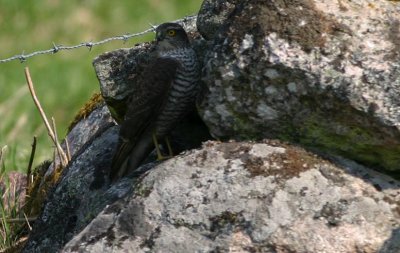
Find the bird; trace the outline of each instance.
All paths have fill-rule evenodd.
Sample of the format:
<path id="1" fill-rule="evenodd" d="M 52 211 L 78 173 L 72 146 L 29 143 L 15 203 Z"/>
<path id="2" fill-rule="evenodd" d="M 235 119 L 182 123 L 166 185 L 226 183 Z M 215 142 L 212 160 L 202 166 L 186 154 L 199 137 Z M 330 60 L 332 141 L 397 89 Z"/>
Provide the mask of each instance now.
<path id="1" fill-rule="evenodd" d="M 176 23 L 163 23 L 155 28 L 156 36 L 155 47 L 149 61 L 133 84 L 133 93 L 129 101 L 124 119 L 120 126 L 119 139 L 110 170 L 110 181 L 114 182 L 136 170 L 155 147 L 156 148 L 158 159 L 164 159 L 159 149 L 158 142 L 165 140 L 171 157 L 172 153 L 167 136 L 177 123 L 189 112 L 193 109 L 199 89 L 199 83 L 200 72 L 198 59 L 194 50 L 183 27 Z"/>

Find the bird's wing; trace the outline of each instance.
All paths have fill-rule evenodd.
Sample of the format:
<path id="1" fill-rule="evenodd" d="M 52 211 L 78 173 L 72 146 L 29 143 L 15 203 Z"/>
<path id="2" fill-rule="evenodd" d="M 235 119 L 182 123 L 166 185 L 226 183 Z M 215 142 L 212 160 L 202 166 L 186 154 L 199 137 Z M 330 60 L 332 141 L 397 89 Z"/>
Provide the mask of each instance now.
<path id="1" fill-rule="evenodd" d="M 117 174 L 123 164 L 134 148 L 136 143 L 140 137 L 155 119 L 159 110 L 165 102 L 170 87 L 175 77 L 179 62 L 170 58 L 156 58 L 147 66 L 134 84 L 133 93 L 129 103 L 124 122 L 121 124 L 119 144 L 113 159 L 111 171 L 111 177 Z"/>

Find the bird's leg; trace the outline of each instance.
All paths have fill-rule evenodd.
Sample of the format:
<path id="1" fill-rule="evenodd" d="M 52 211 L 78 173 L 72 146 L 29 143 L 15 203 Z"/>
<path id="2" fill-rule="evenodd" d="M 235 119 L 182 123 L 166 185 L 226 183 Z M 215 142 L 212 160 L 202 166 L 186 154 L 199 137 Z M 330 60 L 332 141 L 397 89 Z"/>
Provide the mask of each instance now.
<path id="1" fill-rule="evenodd" d="M 159 150 L 159 146 L 155 132 L 154 134 L 153 132 L 152 136 L 154 144 L 156 149 L 157 155 L 157 160 L 163 160 L 164 158 L 161 153 L 160 148 Z"/>
<path id="2" fill-rule="evenodd" d="M 169 155 L 169 157 L 173 157 L 173 152 L 171 147 L 170 142 L 168 137 L 165 137 L 165 141 L 168 149 Z"/>
<path id="3" fill-rule="evenodd" d="M 157 155 L 157 160 L 162 160 L 167 159 L 173 157 L 173 154 L 171 146 L 169 140 L 169 138 L 167 137 L 164 138 L 165 142 L 167 146 L 169 155 L 167 156 L 163 156 L 159 147 L 159 144 L 155 133 L 153 133 L 152 136 L 154 144 L 156 149 Z"/>

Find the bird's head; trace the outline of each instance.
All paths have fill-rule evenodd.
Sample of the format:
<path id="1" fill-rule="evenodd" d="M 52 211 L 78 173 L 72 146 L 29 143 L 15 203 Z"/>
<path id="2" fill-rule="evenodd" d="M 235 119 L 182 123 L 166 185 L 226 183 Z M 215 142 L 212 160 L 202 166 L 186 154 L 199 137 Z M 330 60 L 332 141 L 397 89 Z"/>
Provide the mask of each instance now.
<path id="1" fill-rule="evenodd" d="M 179 48 L 188 47 L 190 44 L 186 33 L 182 26 L 176 23 L 163 23 L 156 28 L 156 40 L 157 48 L 160 50 L 164 51 L 173 50 Z"/>

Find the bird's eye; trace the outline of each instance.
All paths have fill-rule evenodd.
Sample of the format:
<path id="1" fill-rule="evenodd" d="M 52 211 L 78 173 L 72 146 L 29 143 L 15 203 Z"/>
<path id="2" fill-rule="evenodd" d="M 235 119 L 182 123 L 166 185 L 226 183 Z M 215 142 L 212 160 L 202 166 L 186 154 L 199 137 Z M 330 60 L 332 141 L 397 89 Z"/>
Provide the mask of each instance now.
<path id="1" fill-rule="evenodd" d="M 172 30 L 168 30 L 167 33 L 167 35 L 171 36 L 175 36 L 176 34 L 176 30 L 170 29 Z"/>

